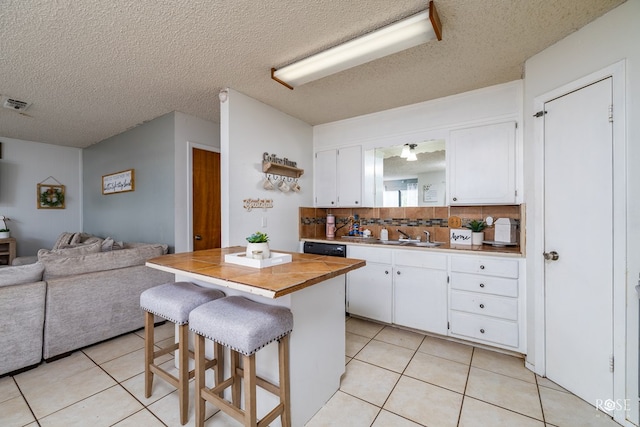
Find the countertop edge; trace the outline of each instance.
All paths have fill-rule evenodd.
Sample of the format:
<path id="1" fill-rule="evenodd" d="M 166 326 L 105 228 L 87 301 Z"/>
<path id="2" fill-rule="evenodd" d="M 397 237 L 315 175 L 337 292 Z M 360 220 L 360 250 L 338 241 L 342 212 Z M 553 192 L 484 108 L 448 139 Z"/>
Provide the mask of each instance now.
<path id="1" fill-rule="evenodd" d="M 306 241 L 311 242 L 337 244 L 392 249 L 411 250 L 424 251 L 436 253 L 442 253 L 467 255 L 490 256 L 512 258 L 525 258 L 525 254 L 521 252 L 507 252 L 496 250 L 473 249 L 469 249 L 458 247 L 454 248 L 446 247 L 417 247 L 397 245 L 386 245 L 369 242 L 360 242 L 347 239 L 335 238 L 337 239 L 304 238 L 300 238 L 299 241 L 304 242 Z"/>

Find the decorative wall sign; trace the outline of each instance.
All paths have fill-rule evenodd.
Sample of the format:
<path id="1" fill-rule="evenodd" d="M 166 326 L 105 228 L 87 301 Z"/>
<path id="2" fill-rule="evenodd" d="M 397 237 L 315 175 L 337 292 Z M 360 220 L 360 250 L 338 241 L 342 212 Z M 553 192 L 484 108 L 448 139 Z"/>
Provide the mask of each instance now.
<path id="1" fill-rule="evenodd" d="M 134 191 L 135 189 L 135 184 L 134 169 L 127 170 L 102 176 L 102 194 L 110 194 Z"/>
<path id="2" fill-rule="evenodd" d="M 38 183 L 37 186 L 37 209 L 65 209 L 65 186 L 60 184 L 60 185 Z"/>
<path id="3" fill-rule="evenodd" d="M 244 204 L 244 207 L 249 213 L 252 209 L 257 208 L 261 208 L 265 209 L 269 208 L 273 208 L 273 200 L 271 199 L 245 199 L 243 200 Z"/>

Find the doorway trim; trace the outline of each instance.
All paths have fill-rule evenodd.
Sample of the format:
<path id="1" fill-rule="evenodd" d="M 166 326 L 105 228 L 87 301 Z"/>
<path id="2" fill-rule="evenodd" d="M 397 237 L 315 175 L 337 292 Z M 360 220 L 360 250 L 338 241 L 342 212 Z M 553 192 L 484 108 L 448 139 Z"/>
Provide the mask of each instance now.
<path id="1" fill-rule="evenodd" d="M 187 229 L 190 237 L 188 240 L 188 247 L 187 251 L 193 251 L 193 177 L 193 173 L 192 169 L 193 165 L 193 148 L 212 152 L 221 153 L 220 148 L 189 141 L 187 141 L 187 187 L 186 191 L 187 197 Z"/>
<path id="2" fill-rule="evenodd" d="M 613 379 L 613 399 L 626 399 L 626 331 L 628 326 L 626 320 L 626 254 L 627 250 L 626 235 L 627 228 L 626 213 L 627 200 L 626 189 L 626 121 L 625 88 L 626 80 L 625 59 L 534 98 L 534 112 L 541 111 L 546 103 L 608 77 L 612 77 L 613 117 L 613 276 L 613 349 L 615 364 Z M 539 202 L 535 204 L 532 220 L 540 225 L 530 237 L 532 244 L 532 250 L 528 251 L 527 268 L 532 270 L 536 281 L 528 286 L 534 286 L 534 320 L 535 372 L 543 377 L 546 372 L 545 317 L 545 272 L 543 259 L 545 227 L 543 219 L 545 210 L 544 201 L 544 120 L 534 119 L 534 154 L 535 158 L 534 197 Z M 613 417 L 619 422 L 626 419 L 625 410 L 616 410 Z"/>

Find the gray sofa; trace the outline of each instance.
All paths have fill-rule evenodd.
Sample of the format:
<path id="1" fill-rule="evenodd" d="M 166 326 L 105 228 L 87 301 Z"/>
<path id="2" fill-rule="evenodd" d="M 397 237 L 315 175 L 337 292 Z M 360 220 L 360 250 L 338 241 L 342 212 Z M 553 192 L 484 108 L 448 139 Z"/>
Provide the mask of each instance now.
<path id="1" fill-rule="evenodd" d="M 23 264 L 24 260 L 17 260 L 21 265 L 0 269 L 0 375 L 39 363 L 43 359 L 52 359 L 77 349 L 144 327 L 143 314 L 139 306 L 139 296 L 145 289 L 175 280 L 174 275 L 144 266 L 147 260 L 167 253 L 167 246 L 160 244 L 129 243 L 121 245 L 121 249 L 102 251 L 104 240 L 100 238 L 97 244 L 95 240 L 90 243 L 51 251 L 40 250 L 36 264 Z M 24 278 L 11 283 L 11 277 Z"/>

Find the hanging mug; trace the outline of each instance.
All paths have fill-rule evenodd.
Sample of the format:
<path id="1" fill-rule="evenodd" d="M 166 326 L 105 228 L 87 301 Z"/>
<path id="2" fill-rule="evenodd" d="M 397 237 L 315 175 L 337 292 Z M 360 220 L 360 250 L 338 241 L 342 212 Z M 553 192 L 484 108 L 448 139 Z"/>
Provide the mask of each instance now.
<path id="1" fill-rule="evenodd" d="M 301 191 L 301 187 L 298 182 L 298 179 L 295 179 L 291 186 L 291 190 L 297 193 L 298 193 Z"/>
<path id="2" fill-rule="evenodd" d="M 273 190 L 274 188 L 274 184 L 271 180 L 269 175 L 265 175 L 265 180 L 263 184 L 263 188 L 267 190 Z"/>
<path id="3" fill-rule="evenodd" d="M 289 185 L 286 182 L 285 178 L 281 178 L 283 179 L 278 183 L 278 189 L 283 192 L 287 193 L 290 189 Z"/>

